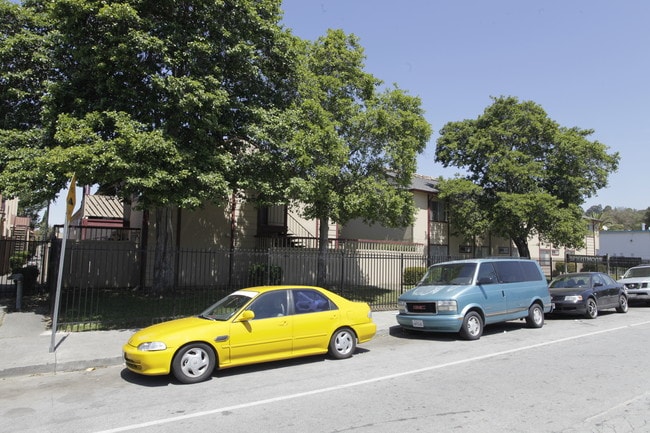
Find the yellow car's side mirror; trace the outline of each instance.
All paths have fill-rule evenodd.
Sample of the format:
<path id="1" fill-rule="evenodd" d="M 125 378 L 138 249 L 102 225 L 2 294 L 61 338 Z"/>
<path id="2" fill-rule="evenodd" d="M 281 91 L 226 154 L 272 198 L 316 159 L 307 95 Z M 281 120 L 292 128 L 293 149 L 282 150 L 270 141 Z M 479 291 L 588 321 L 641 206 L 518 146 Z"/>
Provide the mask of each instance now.
<path id="1" fill-rule="evenodd" d="M 236 321 L 239 322 L 246 322 L 254 319 L 255 317 L 255 313 L 251 310 L 244 310 L 237 319 Z"/>

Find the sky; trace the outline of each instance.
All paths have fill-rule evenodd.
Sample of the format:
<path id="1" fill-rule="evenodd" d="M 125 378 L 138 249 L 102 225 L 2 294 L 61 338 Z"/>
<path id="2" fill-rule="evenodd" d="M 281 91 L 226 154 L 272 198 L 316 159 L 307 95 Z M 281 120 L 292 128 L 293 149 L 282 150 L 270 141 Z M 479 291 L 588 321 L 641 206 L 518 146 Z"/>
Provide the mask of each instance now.
<path id="1" fill-rule="evenodd" d="M 339 29 L 357 36 L 366 53 L 366 70 L 389 86 L 393 84 L 422 100 L 425 117 L 434 131 L 425 151 L 418 159 L 418 174 L 449 179 L 460 171 L 456 168 L 445 168 L 435 162 L 435 145 L 439 131 L 447 122 L 475 119 L 492 103 L 491 97 L 513 96 L 522 101 L 533 101 L 542 107 L 550 118 L 562 126 L 595 130 L 587 139 L 608 145 L 608 153 L 619 152 L 620 158 L 619 169 L 609 176 L 609 185 L 584 203 L 584 210 L 594 205 L 643 209 L 650 207 L 650 197 L 641 192 L 650 160 L 650 55 L 650 1 L 644 0 L 488 0 L 283 0 L 282 7 L 284 13 L 283 24 L 302 39 L 314 40 L 326 34 L 328 29 Z M 66 192 L 62 192 L 51 210 L 50 224 L 63 224 L 65 212 L 64 200 Z M 78 187 L 77 197 L 80 202 L 81 191 Z"/>

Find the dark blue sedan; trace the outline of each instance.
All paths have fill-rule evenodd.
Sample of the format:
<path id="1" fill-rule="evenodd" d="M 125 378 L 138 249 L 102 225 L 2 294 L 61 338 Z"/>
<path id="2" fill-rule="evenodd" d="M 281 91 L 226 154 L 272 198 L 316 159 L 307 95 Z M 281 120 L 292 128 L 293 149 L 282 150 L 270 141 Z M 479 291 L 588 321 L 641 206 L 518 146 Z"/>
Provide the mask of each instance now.
<path id="1" fill-rule="evenodd" d="M 596 319 L 599 310 L 614 309 L 620 313 L 626 313 L 628 309 L 628 299 L 624 286 L 613 279 L 607 274 L 599 272 L 579 272 L 560 275 L 550 282 L 549 288 L 554 306 L 553 313 L 581 314 L 590 319 Z"/>

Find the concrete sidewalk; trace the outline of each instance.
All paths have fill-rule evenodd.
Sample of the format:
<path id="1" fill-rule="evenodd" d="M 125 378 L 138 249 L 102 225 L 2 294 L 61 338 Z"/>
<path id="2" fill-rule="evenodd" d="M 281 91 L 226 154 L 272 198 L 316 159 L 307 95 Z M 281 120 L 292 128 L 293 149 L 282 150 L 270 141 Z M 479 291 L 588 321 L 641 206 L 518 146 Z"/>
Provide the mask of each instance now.
<path id="1" fill-rule="evenodd" d="M 65 371 L 75 371 L 123 364 L 121 349 L 135 330 L 72 332 L 57 332 L 54 337 L 54 351 L 50 351 L 52 340 L 52 333 L 48 326 L 48 318 L 33 312 L 20 312 L 8 310 L 6 306 L 0 305 L 0 378 L 5 377 Z M 398 325 L 395 318 L 396 311 L 373 312 L 373 319 L 377 325 L 377 335 L 388 334 L 390 327 Z"/>

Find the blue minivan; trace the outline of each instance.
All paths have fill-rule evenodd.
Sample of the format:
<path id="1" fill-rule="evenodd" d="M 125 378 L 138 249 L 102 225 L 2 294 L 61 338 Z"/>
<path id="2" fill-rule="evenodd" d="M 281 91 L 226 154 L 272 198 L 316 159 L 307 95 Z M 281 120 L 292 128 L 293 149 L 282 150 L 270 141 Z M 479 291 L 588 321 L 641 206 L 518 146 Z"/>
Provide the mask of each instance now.
<path id="1" fill-rule="evenodd" d="M 436 332 L 458 332 L 463 339 L 475 340 L 481 337 L 485 325 L 517 319 L 525 319 L 528 327 L 541 328 L 544 323 L 544 314 L 552 311 L 552 304 L 547 281 L 538 263 L 534 260 L 515 258 L 482 258 L 446 262 L 432 265 L 418 284 L 398 298 L 398 310 L 397 321 L 402 328 L 409 330 Z"/>

